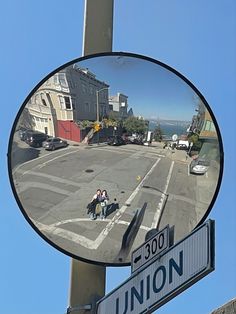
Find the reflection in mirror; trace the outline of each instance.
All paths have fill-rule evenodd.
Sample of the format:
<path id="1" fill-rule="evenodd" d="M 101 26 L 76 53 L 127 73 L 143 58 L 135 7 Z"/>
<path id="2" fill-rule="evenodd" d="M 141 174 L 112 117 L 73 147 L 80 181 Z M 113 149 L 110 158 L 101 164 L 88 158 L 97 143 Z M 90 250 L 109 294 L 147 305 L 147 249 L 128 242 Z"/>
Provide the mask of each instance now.
<path id="1" fill-rule="evenodd" d="M 205 218 L 212 206 L 220 176 L 222 150 L 215 120 L 208 105 L 192 85 L 180 75 L 168 67 L 148 59 L 126 54 L 111 54 L 79 59 L 74 63 L 66 66 L 47 78 L 27 99 L 22 108 L 12 131 L 10 157 L 13 187 L 21 209 L 35 228 L 53 245 L 71 256 L 84 260 L 110 265 L 126 265 L 130 263 L 132 251 L 143 243 L 147 234 L 156 229 L 162 229 L 168 224 L 174 226 L 175 242 L 185 236 Z"/>

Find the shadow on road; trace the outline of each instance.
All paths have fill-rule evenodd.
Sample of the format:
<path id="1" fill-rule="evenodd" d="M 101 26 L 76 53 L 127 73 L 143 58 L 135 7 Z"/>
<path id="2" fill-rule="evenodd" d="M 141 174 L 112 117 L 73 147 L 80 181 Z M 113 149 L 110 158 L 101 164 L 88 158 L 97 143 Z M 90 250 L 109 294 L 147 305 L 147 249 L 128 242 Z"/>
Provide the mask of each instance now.
<path id="1" fill-rule="evenodd" d="M 11 163 L 11 167 L 12 169 L 21 164 L 28 161 L 36 158 L 39 157 L 40 153 L 40 149 L 35 148 L 28 146 L 30 147 L 20 147 L 18 143 L 14 141 L 12 146 L 12 150 L 10 158 Z"/>
<path id="2" fill-rule="evenodd" d="M 119 204 L 117 203 L 112 203 L 107 206 L 106 216 L 108 216 L 118 209 L 119 209 Z"/>

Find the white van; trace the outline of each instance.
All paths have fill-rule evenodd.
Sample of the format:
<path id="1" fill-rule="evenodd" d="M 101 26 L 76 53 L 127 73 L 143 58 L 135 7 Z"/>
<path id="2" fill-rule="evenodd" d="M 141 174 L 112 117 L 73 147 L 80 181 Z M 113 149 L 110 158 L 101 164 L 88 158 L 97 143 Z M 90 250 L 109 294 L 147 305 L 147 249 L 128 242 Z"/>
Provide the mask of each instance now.
<path id="1" fill-rule="evenodd" d="M 176 149 L 183 150 L 187 150 L 189 147 L 189 142 L 186 140 L 178 140 L 176 145 Z"/>

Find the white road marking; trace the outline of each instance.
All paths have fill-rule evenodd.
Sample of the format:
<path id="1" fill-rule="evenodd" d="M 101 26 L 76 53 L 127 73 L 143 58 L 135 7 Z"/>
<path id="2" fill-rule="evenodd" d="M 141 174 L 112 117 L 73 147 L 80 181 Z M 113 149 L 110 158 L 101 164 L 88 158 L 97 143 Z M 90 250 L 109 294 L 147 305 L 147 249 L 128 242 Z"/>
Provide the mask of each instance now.
<path id="1" fill-rule="evenodd" d="M 55 224 L 53 225 L 48 226 L 41 223 L 35 221 L 35 225 L 42 231 L 46 231 L 58 236 L 65 238 L 69 235 L 70 240 L 75 241 L 76 241 L 83 246 L 89 249 L 97 249 L 101 244 L 115 225 L 120 223 L 120 218 L 130 204 L 137 194 L 141 188 L 144 182 L 149 176 L 152 172 L 161 159 L 159 158 L 154 164 L 141 181 L 136 188 L 132 193 L 125 203 L 118 211 L 114 216 L 109 222 L 106 227 L 102 230 L 98 236 L 95 241 L 91 241 L 91 240 L 79 235 L 73 233 L 74 232 L 62 230 L 61 228 L 57 228 Z M 74 238 L 73 239 L 73 234 L 74 234 Z"/>
<path id="2" fill-rule="evenodd" d="M 119 153 L 121 154 L 125 153 L 129 154 L 133 152 L 134 151 L 122 150 L 123 151 L 119 150 L 114 150 L 107 148 L 96 148 L 98 147 L 92 149 L 97 150 L 99 150 L 104 152 Z"/>
<path id="3" fill-rule="evenodd" d="M 45 190 L 49 191 L 63 195 L 69 196 L 73 195 L 73 193 L 68 191 L 64 189 L 58 188 L 49 184 L 44 183 L 27 181 L 22 184 L 18 185 L 16 188 L 18 193 L 20 194 L 25 191 L 31 188 L 36 188 L 41 190 Z"/>
<path id="4" fill-rule="evenodd" d="M 50 225 L 52 227 L 58 227 L 65 224 L 69 223 L 84 222 L 94 222 L 90 220 L 92 219 L 86 218 L 77 218 L 73 219 L 69 219 L 61 221 L 55 223 Z M 126 225 L 127 227 L 130 223 L 127 221 L 120 220 L 119 219 L 118 224 Z M 106 219 L 102 220 L 97 219 L 97 221 L 104 223 L 111 222 L 111 219 L 104 218 Z M 150 228 L 142 225 L 139 227 L 144 230 L 150 230 Z"/>
<path id="5" fill-rule="evenodd" d="M 157 226 L 158 221 L 160 216 L 161 211 L 165 200 L 166 194 L 170 180 L 173 169 L 174 163 L 174 161 L 172 161 L 167 178 L 166 183 L 164 190 L 161 195 L 161 199 L 159 203 L 155 214 L 153 220 L 151 228 L 156 228 Z"/>
<path id="6" fill-rule="evenodd" d="M 44 163 L 38 166 L 41 168 L 49 163 L 50 163 L 55 160 L 74 153 L 76 152 L 74 151 L 70 152 L 69 152 L 58 156 L 44 162 Z"/>
<path id="7" fill-rule="evenodd" d="M 75 182 L 71 180 L 66 179 L 51 175 L 45 173 L 41 173 L 29 170 L 27 173 L 28 174 L 37 176 L 42 177 L 44 177 L 52 181 L 57 182 L 63 183 L 69 185 L 75 186 L 77 187 L 81 187 L 83 184 Z M 18 170 L 18 173 L 24 173 L 24 171 L 22 170 Z"/>
<path id="8" fill-rule="evenodd" d="M 95 241 L 87 238 L 74 232 L 58 227 L 66 223 L 85 222 L 95 223 L 94 222 L 88 218 L 78 218 L 76 219 L 70 219 L 58 222 L 50 225 L 46 225 L 32 219 L 32 221 L 38 228 L 41 232 L 51 233 L 50 234 L 51 236 L 55 236 L 66 239 L 81 245 L 82 246 L 88 249 L 95 250 L 99 247 L 102 242 L 102 237 L 100 237 L 99 241 L 95 240 Z M 122 221 L 120 220 L 116 223 L 126 225 L 128 226 L 130 224 L 126 221 Z M 141 225 L 140 228 L 146 231 L 150 231 L 150 228 Z M 105 224 L 108 220 L 111 224 L 112 220 L 109 219 L 98 221 Z"/>
<path id="9" fill-rule="evenodd" d="M 158 159 L 141 181 L 133 192 L 122 207 L 121 207 L 112 219 L 107 225 L 101 232 L 94 242 L 93 245 L 93 247 L 99 247 L 106 237 L 110 231 L 111 231 L 115 224 L 117 224 L 120 219 L 120 218 L 130 204 L 131 202 L 137 194 L 143 184 L 143 183 L 148 177 L 154 169 L 158 163 L 159 163 L 160 159 Z"/>
<path id="10" fill-rule="evenodd" d="M 81 235 L 79 235 L 73 232 L 61 228 L 55 227 L 52 225 L 48 225 L 50 226 L 41 223 L 37 221 L 32 220 L 36 226 L 41 232 L 45 232 L 50 234 L 50 238 L 53 236 L 55 236 L 66 239 L 81 245 L 84 247 L 86 247 L 88 249 L 97 249 L 96 245 L 93 240 L 91 240 Z"/>
<path id="11" fill-rule="evenodd" d="M 34 159 L 32 159 L 21 164 L 16 167 L 12 172 L 14 174 L 23 166 L 27 164 L 31 163 L 37 160 L 39 160 L 43 158 L 50 156 L 48 155 L 49 154 L 38 157 Z M 60 158 L 66 155 L 73 153 L 77 152 L 76 151 L 72 151 L 68 153 L 66 153 L 64 154 L 56 157 L 42 164 L 45 164 L 49 162 L 58 158 Z M 35 169 L 39 167 L 41 165 L 37 165 L 31 169 Z M 53 151 L 55 152 L 50 153 L 50 155 L 57 153 L 57 151 Z M 25 171 L 26 172 L 21 175 L 27 174 L 26 173 L 31 170 Z M 67 148 L 64 149 L 67 150 L 71 147 L 67 147 Z"/>
<path id="12" fill-rule="evenodd" d="M 103 147 L 96 147 L 92 149 L 103 151 L 115 152 L 122 153 L 122 152 L 127 153 L 135 153 L 142 154 L 146 156 L 151 155 L 157 157 L 166 157 L 166 156 L 157 152 L 153 151 L 155 149 L 153 148 L 152 148 L 153 150 L 149 150 L 149 148 L 141 149 L 137 149 L 137 147 L 129 148 L 123 147 L 119 147 L 119 150 L 116 149 L 118 148 L 114 148 L 113 150 L 112 146 L 107 146 Z"/>
<path id="13" fill-rule="evenodd" d="M 139 191 L 142 186 L 144 181 L 147 179 L 161 159 L 159 157 L 157 160 L 151 168 L 147 173 L 139 184 L 133 192 L 125 203 L 126 205 L 130 205 L 130 204 Z"/>

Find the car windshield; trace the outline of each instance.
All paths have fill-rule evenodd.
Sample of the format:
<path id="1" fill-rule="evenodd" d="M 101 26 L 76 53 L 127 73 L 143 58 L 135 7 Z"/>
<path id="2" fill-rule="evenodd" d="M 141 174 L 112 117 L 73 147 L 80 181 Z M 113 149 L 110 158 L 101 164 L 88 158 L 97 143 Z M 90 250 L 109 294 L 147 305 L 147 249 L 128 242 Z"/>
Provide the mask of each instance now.
<path id="1" fill-rule="evenodd" d="M 199 160 L 197 164 L 200 165 L 205 166 L 209 166 L 209 161 L 203 160 Z"/>

